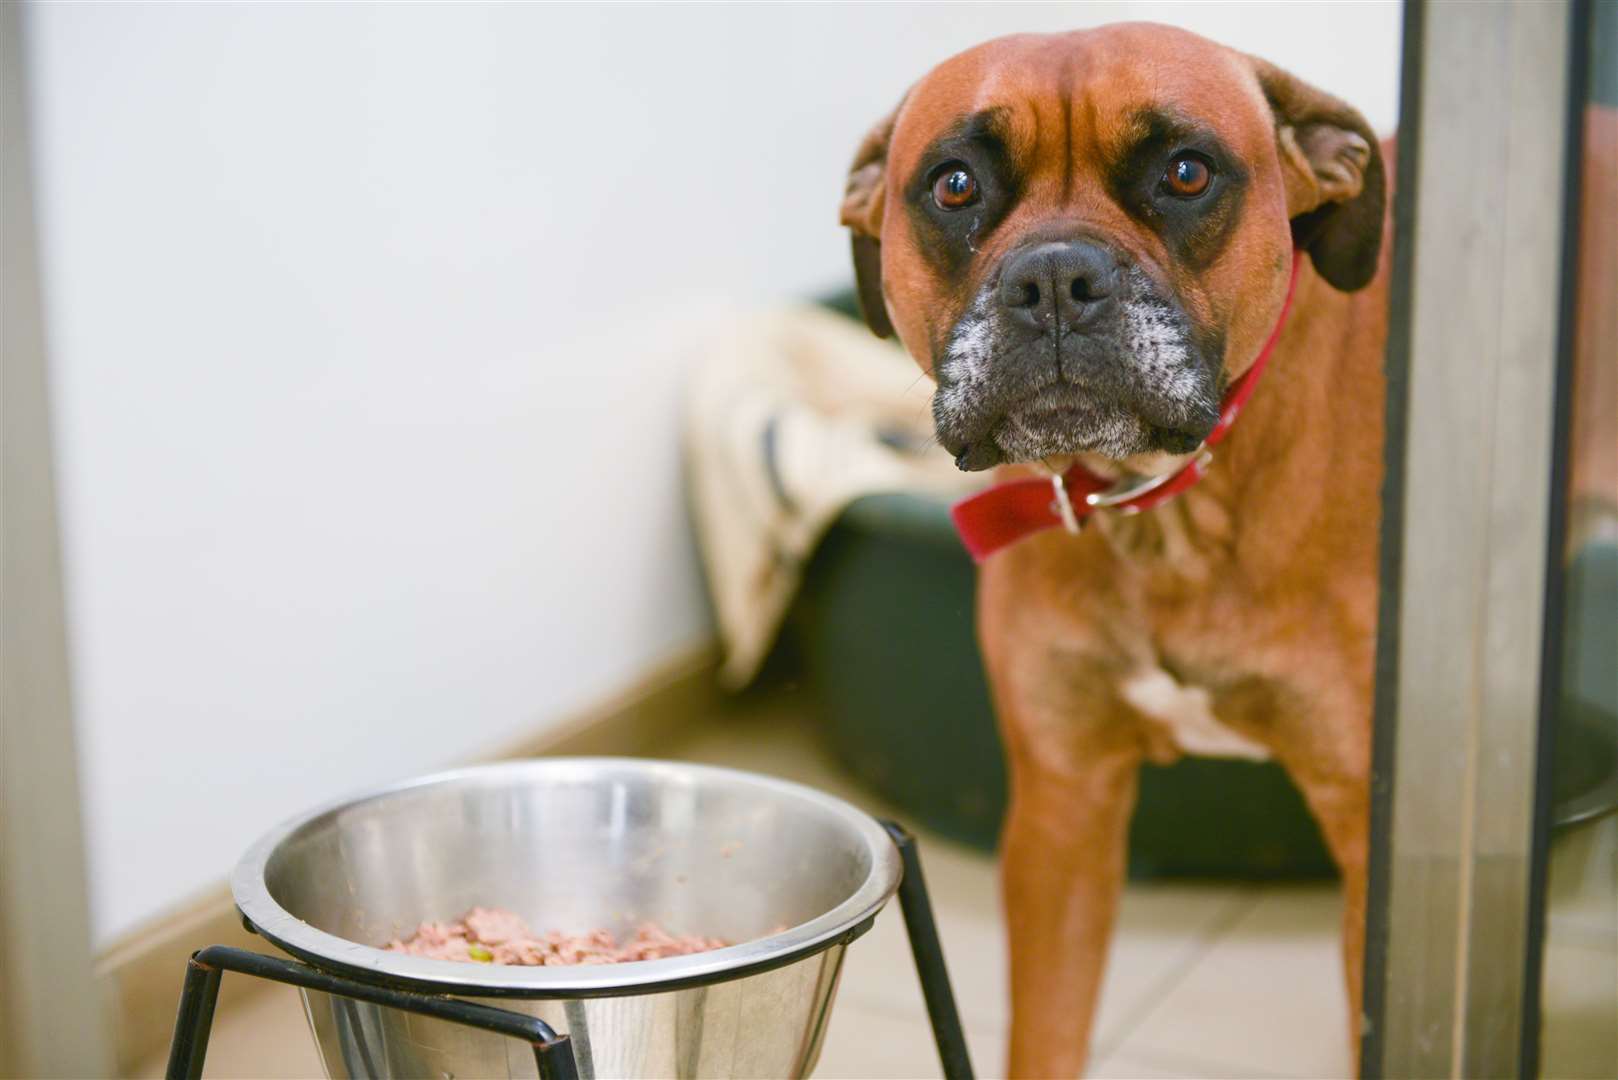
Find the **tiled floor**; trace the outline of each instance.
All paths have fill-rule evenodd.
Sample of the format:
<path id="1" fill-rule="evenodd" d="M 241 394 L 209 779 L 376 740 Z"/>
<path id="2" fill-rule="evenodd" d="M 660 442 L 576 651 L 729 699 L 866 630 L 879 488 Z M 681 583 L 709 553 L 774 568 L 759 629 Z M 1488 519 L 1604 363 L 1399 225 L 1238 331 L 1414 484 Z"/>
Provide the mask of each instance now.
<path id="1" fill-rule="evenodd" d="M 1558 831 L 1553 837 L 1548 875 L 1548 931 L 1546 940 L 1541 1055 L 1542 1075 L 1559 1078 L 1609 1078 L 1618 1076 L 1618 814 Z"/>
<path id="2" fill-rule="evenodd" d="M 1127 892 L 1106 978 L 1090 1075 L 1094 1077 L 1341 1077 L 1349 1075 L 1347 1015 L 1337 955 L 1338 901 L 1331 885 L 1294 887 L 1211 884 L 1133 884 Z M 937 1077 L 939 1070 L 897 906 L 890 905 L 871 932 L 851 948 L 817 1076 L 840 1078 Z M 1001 925 L 991 857 L 921 833 L 922 855 L 975 1065 L 982 1076 L 999 1076 L 1004 1062 L 1007 1011 Z M 855 785 L 823 750 L 790 698 L 750 699 L 668 747 L 664 756 L 727 764 L 806 781 L 881 813 L 888 809 Z M 296 1077 L 320 1075 L 296 996 L 277 987 L 223 1012 L 217 1020 L 206 1072 L 215 1077 Z M 160 1076 L 162 1063 L 153 1061 L 140 1075 Z"/>
<path id="3" fill-rule="evenodd" d="M 1101 1078 L 1166 1077 L 1346 1077 L 1351 1073 L 1345 996 L 1338 957 L 1339 902 L 1334 885 L 1278 886 L 1199 884 L 1132 884 L 1127 891 L 1107 971 L 1088 1076 Z M 899 912 L 890 905 L 870 934 L 851 949 L 817 1076 L 844 1078 L 935 1078 L 939 1071 Z M 923 861 L 973 1059 L 980 1076 L 1002 1076 L 1008 1013 L 1003 937 L 992 857 L 920 832 Z M 751 769 L 809 782 L 879 814 L 903 818 L 854 782 L 826 752 L 789 697 L 760 698 L 692 734 L 670 755 Z"/>

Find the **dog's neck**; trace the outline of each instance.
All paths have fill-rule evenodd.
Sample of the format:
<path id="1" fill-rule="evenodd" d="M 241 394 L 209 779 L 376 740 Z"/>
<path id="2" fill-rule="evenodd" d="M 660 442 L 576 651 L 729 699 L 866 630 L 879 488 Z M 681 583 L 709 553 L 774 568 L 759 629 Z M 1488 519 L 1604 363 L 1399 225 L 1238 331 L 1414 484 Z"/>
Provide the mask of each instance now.
<path id="1" fill-rule="evenodd" d="M 1369 376 L 1380 380 L 1380 368 L 1372 373 L 1346 370 L 1364 353 L 1332 338 L 1330 328 L 1343 326 L 1348 315 L 1359 321 L 1379 319 L 1386 291 L 1376 286 L 1354 295 L 1340 293 L 1307 268 L 1301 276 L 1294 306 L 1261 382 L 1200 482 L 1164 506 L 1142 515 L 1097 514 L 1090 520 L 1116 553 L 1171 587 L 1201 583 L 1227 570 L 1233 560 L 1261 573 L 1290 556 L 1287 537 L 1309 518 L 1298 509 L 1332 499 L 1335 480 L 1321 465 L 1338 457 L 1323 445 L 1357 444 L 1372 426 L 1379 441 L 1382 417 L 1334 415 L 1333 401 L 1367 400 L 1350 389 Z M 1159 453 L 1126 459 L 1079 460 L 1099 475 L 1160 475 L 1178 468 L 1187 458 Z"/>

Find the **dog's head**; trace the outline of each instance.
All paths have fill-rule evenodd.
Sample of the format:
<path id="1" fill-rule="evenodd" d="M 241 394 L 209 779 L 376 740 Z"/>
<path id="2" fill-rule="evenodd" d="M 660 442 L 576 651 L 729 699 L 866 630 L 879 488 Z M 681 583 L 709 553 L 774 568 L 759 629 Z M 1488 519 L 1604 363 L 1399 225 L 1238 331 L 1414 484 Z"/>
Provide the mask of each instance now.
<path id="1" fill-rule="evenodd" d="M 1064 35 L 1007 37 L 959 54 L 930 72 L 861 144 L 850 174 L 841 220 L 852 229 L 861 301 L 873 331 L 897 335 L 938 384 L 933 406 L 938 437 L 964 470 L 1072 454 L 1099 455 L 1149 472 L 1152 458 L 1192 451 L 1216 423 L 1222 388 L 1251 362 L 1281 310 L 1294 246 L 1306 251 L 1318 273 L 1339 290 L 1359 289 L 1375 275 L 1382 225 L 1385 178 L 1374 135 L 1355 110 L 1266 63 L 1172 27 L 1128 23 Z"/>

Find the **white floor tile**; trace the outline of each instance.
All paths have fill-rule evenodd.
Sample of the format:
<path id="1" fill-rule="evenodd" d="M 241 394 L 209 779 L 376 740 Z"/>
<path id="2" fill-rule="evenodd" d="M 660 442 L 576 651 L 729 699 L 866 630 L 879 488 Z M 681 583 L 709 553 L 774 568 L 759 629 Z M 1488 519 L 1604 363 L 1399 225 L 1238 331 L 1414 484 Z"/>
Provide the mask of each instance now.
<path id="1" fill-rule="evenodd" d="M 1087 1080 L 1268 1080 L 1251 1068 L 1233 1068 L 1224 1064 L 1169 1058 L 1141 1058 L 1125 1052 L 1119 1052 L 1092 1065 L 1085 1073 Z"/>
<path id="2" fill-rule="evenodd" d="M 1618 956 L 1604 948 L 1550 944 L 1546 949 L 1542 1008 L 1541 1075 L 1554 1080 L 1609 1080 L 1618 1075 Z"/>
<path id="3" fill-rule="evenodd" d="M 1126 1036 L 1116 1052 L 1120 1059 L 1148 1062 L 1173 1061 L 1220 1063 L 1225 1068 L 1255 1075 L 1321 1078 L 1346 1077 L 1352 1072 L 1345 988 L 1340 959 L 1339 933 L 1340 901 L 1336 888 L 1327 886 L 1267 886 L 1257 904 L 1206 950 L 1187 973 Z"/>
<path id="4" fill-rule="evenodd" d="M 1548 931 L 1551 944 L 1580 945 L 1618 952 L 1618 814 L 1609 814 L 1599 819 L 1553 833 L 1547 879 Z"/>
<path id="5" fill-rule="evenodd" d="M 897 1014 L 854 1001 L 840 1000 L 831 1020 L 821 1058 L 814 1075 L 823 1078 L 847 1078 L 855 1080 L 905 1080 L 940 1077 L 942 1072 L 931 1030 L 925 1019 L 905 1013 Z M 988 1078 L 1000 1076 L 1005 1050 L 1003 1041 L 995 1032 L 967 1031 L 968 1047 L 977 1077 Z"/>

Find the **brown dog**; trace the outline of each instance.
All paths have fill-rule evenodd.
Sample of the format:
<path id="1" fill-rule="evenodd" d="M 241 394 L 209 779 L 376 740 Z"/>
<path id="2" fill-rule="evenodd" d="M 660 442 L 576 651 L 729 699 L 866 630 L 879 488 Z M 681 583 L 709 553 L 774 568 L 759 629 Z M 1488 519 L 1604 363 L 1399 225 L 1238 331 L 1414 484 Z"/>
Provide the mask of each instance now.
<path id="1" fill-rule="evenodd" d="M 1190 752 L 1275 757 L 1304 792 L 1344 876 L 1344 955 L 1356 1022 L 1363 943 L 1385 335 L 1384 165 L 1372 132 L 1355 110 L 1266 63 L 1170 27 L 1130 24 L 1064 35 L 1005 37 L 956 56 L 929 73 L 863 142 L 853 167 L 841 219 L 853 229 L 862 296 L 873 330 L 896 333 L 938 385 L 934 412 L 939 439 L 967 470 L 1001 466 L 1006 480 L 1082 463 L 1099 475 L 1163 475 L 1180 468 L 1214 426 L 1226 387 L 1252 365 L 1283 310 L 1295 247 L 1306 261 L 1269 366 L 1205 477 L 1173 501 L 1136 517 L 1097 513 L 1082 531 L 1043 530 L 986 559 L 980 578 L 979 630 L 1012 772 L 1013 795 L 1003 837 L 1002 885 L 1011 945 L 1013 1075 L 1051 1077 L 1080 1073 L 1122 881 L 1138 765 Z"/>

